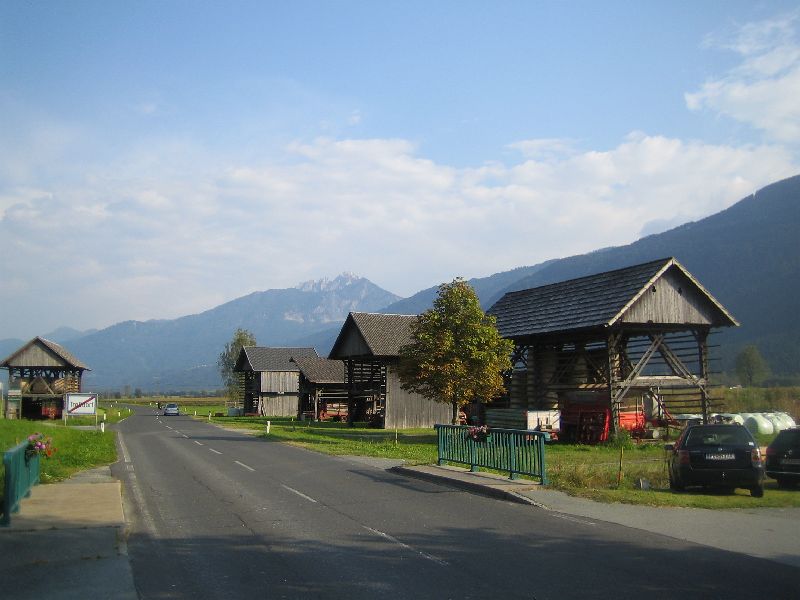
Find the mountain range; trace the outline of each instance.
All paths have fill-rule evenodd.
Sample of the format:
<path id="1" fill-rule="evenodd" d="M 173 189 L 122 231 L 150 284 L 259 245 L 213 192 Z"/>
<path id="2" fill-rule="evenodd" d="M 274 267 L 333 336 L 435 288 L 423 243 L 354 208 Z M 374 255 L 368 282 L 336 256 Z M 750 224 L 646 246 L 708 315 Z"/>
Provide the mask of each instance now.
<path id="1" fill-rule="evenodd" d="M 486 309 L 506 292 L 579 277 L 674 255 L 741 323 L 741 327 L 722 331 L 713 337 L 722 369 L 731 370 L 735 355 L 745 344 L 756 344 L 776 375 L 791 376 L 800 373 L 800 249 L 796 233 L 800 230 L 800 175 L 770 185 L 719 213 L 625 245 L 546 262 L 469 280 Z M 255 292 L 196 315 L 171 320 L 127 321 L 98 331 L 80 332 L 65 327 L 42 336 L 67 345 L 68 349 L 93 368 L 84 379 L 88 389 L 118 389 L 126 385 L 149 391 L 214 389 L 220 385 L 216 358 L 237 327 L 248 329 L 261 345 L 290 346 L 314 346 L 321 355 L 326 356 L 348 312 L 357 311 L 416 314 L 430 307 L 438 289 L 430 287 L 404 299 L 352 274 L 345 273 L 335 278 L 304 282 L 292 288 Z M 8 339 L 0 341 L 0 358 L 8 355 L 25 341 Z"/>

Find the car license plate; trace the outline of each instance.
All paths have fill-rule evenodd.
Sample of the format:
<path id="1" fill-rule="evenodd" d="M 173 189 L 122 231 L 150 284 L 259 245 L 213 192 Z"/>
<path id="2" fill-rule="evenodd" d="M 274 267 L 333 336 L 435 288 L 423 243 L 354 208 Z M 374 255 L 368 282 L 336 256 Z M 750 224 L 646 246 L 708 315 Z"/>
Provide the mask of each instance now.
<path id="1" fill-rule="evenodd" d="M 781 462 L 782 465 L 800 465 L 800 459 L 782 459 Z"/>
<path id="2" fill-rule="evenodd" d="M 705 456 L 706 460 L 734 460 L 736 456 L 732 453 L 715 453 L 713 454 L 706 454 Z"/>

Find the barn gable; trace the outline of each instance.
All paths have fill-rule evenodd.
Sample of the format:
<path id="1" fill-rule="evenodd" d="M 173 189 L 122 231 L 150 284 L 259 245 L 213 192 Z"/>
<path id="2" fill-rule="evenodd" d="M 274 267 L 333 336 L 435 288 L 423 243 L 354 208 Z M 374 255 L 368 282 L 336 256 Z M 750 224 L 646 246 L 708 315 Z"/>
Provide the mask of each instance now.
<path id="1" fill-rule="evenodd" d="M 498 329 L 503 337 L 514 339 L 573 331 L 602 330 L 619 323 L 655 323 L 667 325 L 693 324 L 715 326 L 737 326 L 737 322 L 712 295 L 708 292 L 672 257 L 612 271 L 506 294 L 487 311 L 496 317 Z"/>
<path id="2" fill-rule="evenodd" d="M 35 337 L 0 363 L 0 368 L 35 367 L 53 369 L 84 370 L 89 370 L 87 366 L 64 348 L 55 342 L 39 337 Z"/>
<path id="3" fill-rule="evenodd" d="M 656 323 L 682 325 L 704 325 L 714 327 L 736 325 L 736 322 L 719 303 L 690 277 L 677 263 L 674 262 L 644 287 L 636 297 L 610 324 L 618 321 L 626 323 Z"/>
<path id="4" fill-rule="evenodd" d="M 417 315 L 406 315 L 350 312 L 329 355 L 330 358 L 359 357 L 397 357 L 401 347 L 409 343 L 411 339 L 410 334 L 412 325 L 417 319 Z"/>

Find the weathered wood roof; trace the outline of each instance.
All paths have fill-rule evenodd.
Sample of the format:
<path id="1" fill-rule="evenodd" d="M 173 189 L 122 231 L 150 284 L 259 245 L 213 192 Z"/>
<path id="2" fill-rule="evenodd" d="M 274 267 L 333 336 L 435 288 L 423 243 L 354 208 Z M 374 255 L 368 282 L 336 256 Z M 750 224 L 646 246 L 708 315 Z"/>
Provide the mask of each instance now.
<path id="1" fill-rule="evenodd" d="M 487 311 L 496 317 L 498 329 L 503 337 L 514 338 L 568 331 L 606 328 L 622 323 L 664 322 L 678 325 L 693 323 L 715 326 L 738 326 L 737 322 L 719 302 L 674 258 L 666 258 L 630 267 L 506 294 Z M 657 292 L 659 288 L 675 292 L 663 304 L 672 303 L 671 310 L 683 320 L 654 319 L 648 311 L 655 312 L 653 304 L 646 305 L 648 292 Z"/>
<path id="2" fill-rule="evenodd" d="M 298 371 L 298 365 L 291 361 L 291 357 L 302 357 L 306 356 L 317 357 L 318 355 L 314 348 L 268 347 L 248 346 L 241 349 L 234 371 L 253 371 L 257 372 L 274 371 Z"/>
<path id="3" fill-rule="evenodd" d="M 344 361 L 317 357 L 300 357 L 296 356 L 292 358 L 292 362 L 296 363 L 303 376 L 311 383 L 345 383 L 345 365 Z"/>
<path id="4" fill-rule="evenodd" d="M 399 355 L 400 348 L 411 342 L 411 325 L 417 321 L 417 315 L 409 315 L 351 312 L 348 316 L 329 355 L 330 358 L 342 358 L 355 355 L 381 357 L 395 357 Z"/>
<path id="5" fill-rule="evenodd" d="M 0 368 L 28 367 L 39 368 L 59 368 L 79 370 L 90 370 L 87 365 L 78 359 L 58 343 L 37 336 L 21 347 L 0 363 Z"/>

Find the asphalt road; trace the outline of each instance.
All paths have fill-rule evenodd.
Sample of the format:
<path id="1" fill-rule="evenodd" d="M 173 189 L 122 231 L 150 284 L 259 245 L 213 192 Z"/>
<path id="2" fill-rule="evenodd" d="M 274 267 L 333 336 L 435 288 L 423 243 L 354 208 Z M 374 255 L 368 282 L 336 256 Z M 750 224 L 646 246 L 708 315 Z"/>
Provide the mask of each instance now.
<path id="1" fill-rule="evenodd" d="M 560 514 L 467 493 L 403 477 L 360 461 L 331 457 L 229 431 L 186 417 L 161 417 L 148 408 L 141 408 L 118 426 L 123 459 L 114 469 L 125 485 L 126 512 L 133 521 L 128 546 L 136 586 L 142 598 L 478 598 L 575 599 L 600 598 L 795 598 L 800 569 L 596 520 Z"/>

